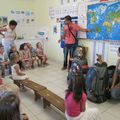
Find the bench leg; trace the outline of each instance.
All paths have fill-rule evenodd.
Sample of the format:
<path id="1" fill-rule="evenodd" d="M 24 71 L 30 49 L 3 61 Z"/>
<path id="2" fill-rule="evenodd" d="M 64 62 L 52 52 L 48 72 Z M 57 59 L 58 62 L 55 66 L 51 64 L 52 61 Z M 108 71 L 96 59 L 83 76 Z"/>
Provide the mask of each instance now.
<path id="1" fill-rule="evenodd" d="M 50 103 L 45 99 L 43 97 L 43 108 L 45 109 L 47 106 L 50 107 Z"/>
<path id="2" fill-rule="evenodd" d="M 37 101 L 37 100 L 42 98 L 40 97 L 42 96 L 38 95 L 36 91 L 34 91 L 35 97 L 35 101 Z"/>

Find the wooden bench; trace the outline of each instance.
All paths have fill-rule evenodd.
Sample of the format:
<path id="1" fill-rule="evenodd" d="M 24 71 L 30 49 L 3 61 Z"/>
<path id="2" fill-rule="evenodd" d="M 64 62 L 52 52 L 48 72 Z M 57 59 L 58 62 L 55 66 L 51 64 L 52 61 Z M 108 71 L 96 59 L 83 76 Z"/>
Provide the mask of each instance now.
<path id="1" fill-rule="evenodd" d="M 41 98 L 41 96 L 37 94 L 40 90 L 41 92 L 46 89 L 46 87 L 36 83 L 30 80 L 27 80 L 27 79 L 23 81 L 22 84 L 27 87 L 33 90 L 35 95 L 35 100 L 36 102 L 38 98 Z"/>
<path id="2" fill-rule="evenodd" d="M 18 83 L 23 85 L 24 86 L 33 90 L 35 95 L 35 101 L 37 101 L 38 98 L 40 98 L 40 95 L 37 94 L 37 92 L 41 91 L 46 89 L 46 87 L 42 86 L 43 85 L 38 84 L 30 80 L 27 79 L 26 80 L 13 80 L 13 78 L 11 76 L 10 79 L 12 79 L 14 83 L 14 84 L 18 85 L 19 88 L 19 86 Z M 18 81 L 18 83 L 17 82 Z M 20 82 L 20 83 L 19 82 Z"/>
<path id="3" fill-rule="evenodd" d="M 37 94 L 41 96 L 42 98 L 43 96 L 43 108 L 46 108 L 48 106 L 49 108 L 50 104 L 51 104 L 60 110 L 60 111 L 65 112 L 64 103 L 64 99 L 63 99 L 49 90 L 48 89 L 44 89 L 46 90 L 41 91 L 40 90 Z"/>

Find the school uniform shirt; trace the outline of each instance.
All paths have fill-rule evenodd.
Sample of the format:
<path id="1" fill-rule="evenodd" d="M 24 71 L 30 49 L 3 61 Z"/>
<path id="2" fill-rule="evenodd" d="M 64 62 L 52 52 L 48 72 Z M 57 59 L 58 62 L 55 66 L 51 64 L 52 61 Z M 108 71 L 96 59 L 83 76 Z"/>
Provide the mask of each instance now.
<path id="1" fill-rule="evenodd" d="M 69 28 L 68 25 L 66 25 L 64 26 L 64 34 L 65 34 L 65 44 L 75 44 L 76 40 L 75 40 L 74 36 L 76 36 L 76 34 L 78 31 L 80 31 L 80 26 L 78 26 L 77 24 L 71 22 L 69 25 Z M 74 36 L 72 35 L 73 32 Z M 69 29 L 71 29 L 69 30 Z M 72 31 L 70 32 L 70 31 Z M 72 32 L 72 33 L 71 32 Z"/>
<path id="2" fill-rule="evenodd" d="M 65 110 L 68 116 L 69 115 L 71 117 L 76 117 L 80 115 L 81 111 L 80 104 L 85 104 L 86 102 L 86 100 L 87 98 L 85 93 L 82 94 L 82 97 L 80 101 L 78 102 L 75 101 L 73 97 L 73 93 L 71 92 L 65 99 Z"/>

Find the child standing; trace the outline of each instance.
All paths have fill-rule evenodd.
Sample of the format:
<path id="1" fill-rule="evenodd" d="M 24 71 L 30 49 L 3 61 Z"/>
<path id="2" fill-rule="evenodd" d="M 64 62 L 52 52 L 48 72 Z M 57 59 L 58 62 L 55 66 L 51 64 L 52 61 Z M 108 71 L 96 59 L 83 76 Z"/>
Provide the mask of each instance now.
<path id="1" fill-rule="evenodd" d="M 17 87 L 20 87 L 20 81 L 23 80 L 27 79 L 28 78 L 26 74 L 21 72 L 19 65 L 17 63 L 19 60 L 19 55 L 15 53 L 13 55 L 12 53 L 11 60 L 12 66 L 11 67 L 12 73 L 12 77 L 14 81 L 15 84 L 19 86 Z"/>
<path id="2" fill-rule="evenodd" d="M 72 78 L 73 78 L 72 83 L 73 85 L 71 90 L 69 90 L 68 88 L 67 93 L 65 97 L 65 113 L 67 120 L 100 120 L 101 118 L 99 113 L 97 109 L 94 109 L 96 108 L 86 110 L 86 99 L 87 99 L 84 86 L 85 86 L 83 80 L 84 82 L 83 77 L 84 79 L 83 75 L 78 76 L 77 74 L 74 74 Z"/>
<path id="3" fill-rule="evenodd" d="M 42 60 L 42 64 L 44 65 L 48 65 L 47 61 L 48 59 L 45 53 L 44 54 L 44 50 L 40 42 L 39 41 L 36 45 L 36 49 L 37 55 L 40 60 Z"/>

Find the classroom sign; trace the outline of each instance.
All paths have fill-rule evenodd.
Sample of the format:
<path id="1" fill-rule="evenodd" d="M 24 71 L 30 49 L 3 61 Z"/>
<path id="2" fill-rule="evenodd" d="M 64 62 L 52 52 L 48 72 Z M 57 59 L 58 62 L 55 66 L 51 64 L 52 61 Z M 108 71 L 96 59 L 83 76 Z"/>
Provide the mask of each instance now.
<path id="1" fill-rule="evenodd" d="M 110 2 L 106 3 L 102 3 L 91 5 L 88 6 L 87 21 L 87 25 L 88 29 L 90 29 L 93 31 L 89 33 L 88 32 L 87 37 L 88 39 L 97 40 L 120 40 L 120 2 Z"/>

